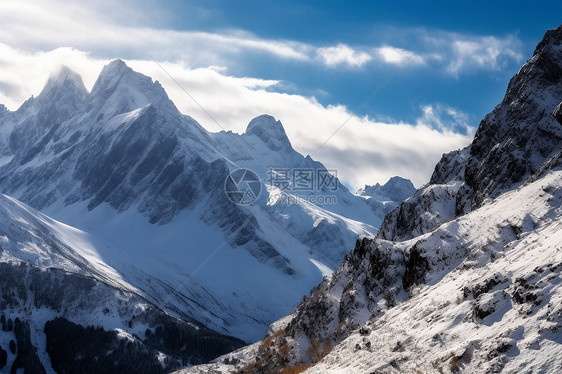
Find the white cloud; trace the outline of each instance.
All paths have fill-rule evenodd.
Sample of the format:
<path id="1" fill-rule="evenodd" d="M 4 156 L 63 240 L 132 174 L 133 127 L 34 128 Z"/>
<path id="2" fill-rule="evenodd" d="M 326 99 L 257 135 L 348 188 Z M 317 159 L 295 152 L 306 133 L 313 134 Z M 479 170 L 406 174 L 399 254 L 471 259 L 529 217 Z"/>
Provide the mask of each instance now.
<path id="1" fill-rule="evenodd" d="M 497 71 L 504 67 L 509 60 L 516 61 L 520 61 L 523 57 L 519 51 L 520 47 L 520 42 L 513 37 L 499 38 L 489 36 L 469 39 L 456 39 L 451 42 L 452 52 L 452 57 L 447 67 L 447 71 L 454 76 L 458 76 L 461 71 L 482 69 L 485 70 Z"/>
<path id="2" fill-rule="evenodd" d="M 158 11 L 158 7 L 147 8 L 150 4 L 139 7 L 132 1 L 115 2 L 107 0 L 84 3 L 73 3 L 62 0 L 29 0 L 25 2 L 14 0 L 3 0 L 0 4 L 2 23 L 0 30 L 0 42 L 30 51 L 45 51 L 63 47 L 70 47 L 89 52 L 98 57 L 103 56 L 144 59 L 154 56 L 158 60 L 183 61 L 192 66 L 220 66 L 224 68 L 232 68 L 244 63 L 244 58 L 248 56 L 264 55 L 280 59 L 310 63 L 320 62 L 330 67 L 345 66 L 357 69 L 376 59 L 387 64 L 406 64 L 445 71 L 447 75 L 457 77 L 461 74 L 477 71 L 498 71 L 508 63 L 521 60 L 521 44 L 515 36 L 498 37 L 490 36 L 470 36 L 438 30 L 429 31 L 423 28 L 394 29 L 388 32 L 386 38 L 407 46 L 415 46 L 416 50 L 401 48 L 395 45 L 383 44 L 375 48 L 359 48 L 344 44 L 319 48 L 313 45 L 296 41 L 263 39 L 242 30 L 231 30 L 220 33 L 197 31 L 179 31 L 160 28 L 155 19 L 164 18 Z"/>
<path id="3" fill-rule="evenodd" d="M 436 71 L 442 71 L 446 76 L 457 77 L 463 74 L 494 72 L 500 71 L 511 64 L 518 64 L 523 60 L 522 49 L 522 43 L 515 33 L 502 36 L 466 34 L 436 29 L 429 29 L 422 27 L 398 27 L 388 26 L 379 30 L 378 34 L 385 44 L 375 49 L 373 57 L 390 64 L 401 64 L 404 59 L 410 56 L 409 64 L 421 66 Z"/>
<path id="4" fill-rule="evenodd" d="M 338 46 L 318 48 L 316 52 L 319 59 L 326 65 L 330 67 L 335 67 L 341 65 L 346 65 L 350 67 L 361 67 L 373 58 L 368 53 L 355 50 L 349 46 L 344 44 L 338 44 Z"/>
<path id="5" fill-rule="evenodd" d="M 417 47 L 418 52 L 386 44 L 373 48 L 371 53 L 343 44 L 335 46 L 316 49 L 317 58 L 328 67 L 345 66 L 358 68 L 373 60 L 381 61 L 386 64 L 397 65 L 422 66 L 443 71 L 448 75 L 455 77 L 463 74 L 486 71 L 500 71 L 509 63 L 519 63 L 523 58 L 521 52 L 521 42 L 514 36 L 510 35 L 502 38 L 493 36 L 473 36 L 436 30 L 430 32 L 424 29 L 415 29 L 415 31 L 406 29 L 399 32 L 405 35 L 411 34 L 411 43 Z"/>
<path id="6" fill-rule="evenodd" d="M 385 62 L 391 64 L 395 64 L 399 65 L 403 64 L 407 64 L 416 65 L 423 64 L 426 62 L 422 56 L 418 55 L 411 51 L 386 45 L 384 45 L 375 49 L 376 55 Z"/>
<path id="7" fill-rule="evenodd" d="M 20 48 L 48 50 L 64 46 L 71 46 L 80 50 L 95 51 L 97 55 L 104 55 L 128 57 L 139 56 L 146 58 L 152 55 L 159 59 L 184 60 L 196 65 L 225 65 L 225 62 L 232 62 L 232 55 L 238 55 L 247 52 L 268 54 L 280 58 L 307 61 L 313 48 L 303 43 L 298 42 L 261 39 L 243 31 L 233 31 L 225 34 L 196 31 L 178 31 L 146 27 L 118 22 L 110 18 L 115 14 L 129 14 L 129 9 L 120 9 L 120 4 L 101 2 L 104 6 L 73 4 L 59 0 L 21 2 L 21 1 L 6 0 L 0 3 L 0 14 L 2 14 L 2 26 L 0 30 L 0 42 L 16 46 Z"/>
<path id="8" fill-rule="evenodd" d="M 426 61 L 432 60 L 436 66 L 442 67 L 447 74 L 456 77 L 462 74 L 472 73 L 482 71 L 501 71 L 508 63 L 520 63 L 523 58 L 521 53 L 522 43 L 515 35 L 508 35 L 503 37 L 466 35 L 457 33 L 442 31 L 429 31 L 419 28 L 411 31 L 426 52 Z"/>
<path id="9" fill-rule="evenodd" d="M 87 53 L 71 48 L 60 48 L 47 52 L 39 52 L 31 53 L 16 49 L 0 42 L 0 103 L 5 105 L 12 110 L 17 109 L 29 96 L 39 94 L 49 75 L 63 64 L 80 73 L 87 88 L 91 88 L 106 61 L 90 58 Z"/>
<path id="10" fill-rule="evenodd" d="M 441 131 L 454 131 L 472 136 L 474 131 L 474 127 L 470 125 L 469 117 L 468 114 L 444 104 L 436 104 L 424 105 L 420 107 L 422 114 L 416 121 L 417 126 L 426 126 Z"/>

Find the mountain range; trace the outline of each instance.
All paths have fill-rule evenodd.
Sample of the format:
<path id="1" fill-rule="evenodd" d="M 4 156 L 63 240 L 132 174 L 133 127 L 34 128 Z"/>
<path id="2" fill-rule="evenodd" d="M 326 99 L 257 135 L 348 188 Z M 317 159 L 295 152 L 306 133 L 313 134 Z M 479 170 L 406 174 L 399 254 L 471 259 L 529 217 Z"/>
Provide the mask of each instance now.
<path id="1" fill-rule="evenodd" d="M 562 27 L 547 31 L 531 57 L 510 81 L 504 98 L 480 123 L 470 146 L 443 155 L 427 184 L 416 189 L 409 180 L 394 176 L 384 185 L 374 184 L 351 194 L 332 169 L 294 150 L 281 122 L 266 114 L 252 119 L 243 134 L 208 131 L 194 119 L 180 112 L 158 82 L 131 69 L 122 59 L 105 65 L 90 92 L 78 74 L 63 66 L 49 78 L 40 94 L 27 100 L 16 112 L 0 108 L 0 371 L 42 373 L 106 372 L 111 373 L 301 373 L 457 373 L 462 371 L 474 373 L 560 373 L 562 367 L 562 77 Z"/>
<path id="2" fill-rule="evenodd" d="M 430 180 L 386 215 L 377 236 L 361 236 L 337 271 L 312 290 L 293 312 L 275 322 L 261 341 L 216 359 L 213 363 L 182 370 L 182 373 L 447 373 L 559 373 L 562 368 L 562 27 L 547 31 L 530 58 L 510 81 L 504 99 L 480 123 L 473 141 L 468 147 L 445 154 L 436 166 Z M 360 192 L 378 194 L 379 186 Z"/>
<path id="3" fill-rule="evenodd" d="M 29 99 L 16 111 L 0 110 L 0 256 L 2 291 L 1 308 L 5 321 L 18 321 L 18 333 L 7 329 L 0 339 L 1 352 L 6 352 L 6 367 L 53 371 L 108 370 L 136 372 L 129 362 L 144 363 L 155 370 L 167 371 L 189 364 L 201 363 L 261 338 L 271 323 L 292 310 L 309 290 L 338 268 L 359 235 L 375 235 L 386 212 L 415 190 L 409 181 L 395 178 L 388 182 L 403 187 L 400 193 L 380 185 L 378 195 L 352 194 L 337 178 L 337 171 L 329 170 L 319 162 L 294 150 L 280 121 L 266 114 L 252 119 L 243 135 L 230 132 L 210 133 L 194 119 L 179 112 L 158 82 L 129 68 L 122 60 L 114 60 L 104 67 L 90 92 L 86 89 L 80 76 L 64 66 L 52 75 L 39 95 Z M 248 194 L 248 183 L 260 190 L 248 204 L 233 198 L 232 187 Z M 120 353 L 103 360 L 92 361 L 99 349 Z M 79 347 L 67 344 L 85 333 L 92 336 Z M 256 177 L 253 181 L 235 179 L 241 170 Z M 58 355 L 59 350 L 80 358 L 70 363 Z M 23 349 L 4 350 L 12 341 Z"/>

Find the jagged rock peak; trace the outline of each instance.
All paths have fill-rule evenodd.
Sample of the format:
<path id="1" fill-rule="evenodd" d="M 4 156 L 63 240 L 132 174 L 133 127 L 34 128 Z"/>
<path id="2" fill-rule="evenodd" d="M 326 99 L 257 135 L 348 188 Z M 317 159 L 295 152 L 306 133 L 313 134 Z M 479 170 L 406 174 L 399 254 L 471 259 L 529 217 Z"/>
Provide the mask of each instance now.
<path id="1" fill-rule="evenodd" d="M 148 94 L 153 97 L 164 98 L 168 100 L 166 92 L 158 81 L 153 82 L 151 78 L 141 73 L 135 71 L 131 68 L 121 59 L 117 59 L 104 66 L 93 87 L 92 94 L 95 96 L 102 94 L 110 95 L 120 86 L 125 89 L 135 89 L 143 93 Z M 120 92 L 123 94 L 127 92 Z"/>
<path id="2" fill-rule="evenodd" d="M 488 197 L 494 197 L 506 189 L 511 189 L 519 185 L 542 167 L 543 163 L 559 151 L 562 144 L 562 127 L 556 118 L 558 113 L 556 109 L 562 97 L 562 26 L 548 31 L 538 45 L 533 56 L 510 81 L 506 94 L 503 100 L 481 123 L 475 135 L 465 173 L 465 181 L 473 197 L 464 199 L 474 207 L 479 205 Z M 462 203 L 464 212 L 467 205 Z"/>
<path id="3" fill-rule="evenodd" d="M 82 97 L 84 97 L 89 93 L 85 87 L 81 76 L 76 72 L 64 65 L 61 65 L 58 69 L 52 72 L 39 97 L 48 97 L 49 100 L 52 100 L 53 91 L 66 91 L 65 94 L 76 95 Z"/>
<path id="4" fill-rule="evenodd" d="M 117 59 L 112 61 L 108 64 L 104 66 L 96 81 L 92 90 L 93 94 L 102 90 L 106 90 L 113 86 L 117 85 L 124 75 L 135 73 L 130 67 L 128 67 L 124 61 L 120 59 Z M 140 75 L 140 73 L 136 73 Z"/>
<path id="5" fill-rule="evenodd" d="M 383 186 L 378 183 L 374 185 L 367 185 L 362 189 L 358 190 L 357 194 L 361 196 L 368 196 L 378 198 L 383 200 L 402 201 L 416 191 L 416 189 L 411 181 L 408 179 L 397 176 L 393 176 Z"/>
<path id="6" fill-rule="evenodd" d="M 109 77 L 121 75 L 127 72 L 131 72 L 133 71 L 123 60 L 119 59 L 113 60 L 103 67 L 99 77 L 105 77 L 103 76 Z"/>
<path id="7" fill-rule="evenodd" d="M 534 56 L 538 54 L 546 47 L 551 47 L 555 46 L 560 47 L 562 44 L 562 24 L 556 28 L 547 30 L 542 40 L 538 44 L 535 49 L 533 55 Z"/>
<path id="8" fill-rule="evenodd" d="M 464 181 L 464 174 L 466 165 L 470 152 L 470 145 L 462 149 L 456 150 L 443 154 L 441 159 L 435 167 L 429 183 L 431 185 L 450 183 L 456 181 Z"/>
<path id="9" fill-rule="evenodd" d="M 151 77 L 135 71 L 127 65 L 124 61 L 118 59 L 112 61 L 103 68 L 95 83 L 91 93 L 91 101 L 101 108 L 102 108 L 105 116 L 112 116 L 147 106 L 147 105 L 152 104 L 168 113 L 176 113 L 177 109 L 168 96 L 164 89 L 158 81 L 153 81 Z"/>
<path id="10" fill-rule="evenodd" d="M 277 120 L 272 116 L 265 114 L 257 117 L 250 121 L 245 132 L 246 135 L 254 135 L 261 139 L 265 143 L 273 150 L 292 149 L 292 147 L 281 122 Z"/>

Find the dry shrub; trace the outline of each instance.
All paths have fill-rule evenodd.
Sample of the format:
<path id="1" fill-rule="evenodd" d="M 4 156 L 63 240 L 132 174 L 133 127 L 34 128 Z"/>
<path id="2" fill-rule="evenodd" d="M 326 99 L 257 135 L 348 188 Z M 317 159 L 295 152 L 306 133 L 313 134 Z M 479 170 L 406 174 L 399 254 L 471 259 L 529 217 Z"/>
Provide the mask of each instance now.
<path id="1" fill-rule="evenodd" d="M 276 339 L 281 337 L 285 336 L 285 331 L 286 330 L 283 329 L 276 331 L 273 335 L 269 335 L 264 338 L 261 344 L 261 346 L 266 347 L 270 347 L 274 345 Z"/>
<path id="2" fill-rule="evenodd" d="M 251 363 L 247 366 L 246 366 L 243 372 L 243 374 L 251 374 L 255 367 L 255 364 Z"/>
<path id="3" fill-rule="evenodd" d="M 282 341 L 283 342 L 279 343 L 278 350 L 279 357 L 284 361 L 288 361 L 289 351 L 289 346 L 286 340 L 287 339 L 282 339 Z"/>
<path id="4" fill-rule="evenodd" d="M 274 339 L 272 335 L 269 335 L 265 337 L 261 343 L 261 346 L 264 347 L 269 347 L 273 345 L 273 341 Z"/>
<path id="5" fill-rule="evenodd" d="M 297 365 L 287 368 L 283 369 L 280 373 L 281 374 L 298 374 L 303 372 L 306 370 L 310 367 L 310 365 L 302 364 L 297 364 Z"/>
<path id="6" fill-rule="evenodd" d="M 313 363 L 317 363 L 324 357 L 332 350 L 332 346 L 330 341 L 321 342 L 317 340 L 313 340 L 308 348 L 307 353 Z"/>
<path id="7" fill-rule="evenodd" d="M 460 362 L 459 357 L 455 356 L 454 356 L 449 360 L 450 368 L 451 372 L 456 373 L 460 371 Z"/>

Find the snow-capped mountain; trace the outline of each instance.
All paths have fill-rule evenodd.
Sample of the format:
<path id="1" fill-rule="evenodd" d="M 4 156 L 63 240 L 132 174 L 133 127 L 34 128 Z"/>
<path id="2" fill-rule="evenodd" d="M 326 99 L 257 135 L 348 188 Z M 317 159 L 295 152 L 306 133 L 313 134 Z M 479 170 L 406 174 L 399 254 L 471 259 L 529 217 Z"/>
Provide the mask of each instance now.
<path id="1" fill-rule="evenodd" d="M 416 189 L 410 180 L 397 176 L 391 178 L 383 185 L 378 184 L 372 185 L 365 185 L 365 187 L 357 191 L 357 195 L 365 197 L 368 203 L 376 214 L 383 217 L 416 191 Z"/>
<path id="2" fill-rule="evenodd" d="M 473 373 L 559 373 L 562 369 L 562 159 L 562 30 L 562 26 L 547 32 L 530 59 L 510 81 L 505 98 L 480 124 L 470 147 L 446 154 L 437 165 L 429 184 L 422 187 L 386 216 L 377 237 L 363 237 L 330 279 L 326 279 L 289 315 L 273 324 L 263 341 L 218 359 L 216 363 L 186 370 L 191 373 L 214 372 L 278 373 L 282 371 L 316 373 L 455 373 L 463 371 Z"/>
<path id="3" fill-rule="evenodd" d="M 293 149 L 280 122 L 267 115 L 254 118 L 243 135 L 230 132 L 209 133 L 191 117 L 179 113 L 158 82 L 131 69 L 122 60 L 115 60 L 104 67 L 90 93 L 86 90 L 79 75 L 64 67 L 50 78 L 40 94 L 29 99 L 15 112 L 1 110 L 0 115 L 0 191 L 60 221 L 88 233 L 87 240 L 72 248 L 95 254 L 89 267 L 96 269 L 95 260 L 112 269 L 109 285 L 121 280 L 150 302 L 181 318 L 194 319 L 216 331 L 250 341 L 260 338 L 271 322 L 291 310 L 310 289 L 341 264 L 345 253 L 352 249 L 358 235 L 374 235 L 383 217 L 372 209 L 365 199 L 351 193 L 318 162 L 303 156 Z M 240 168 L 251 169 L 260 179 L 261 193 L 254 204 L 244 206 L 233 203 L 225 191 L 225 182 L 231 172 Z M 57 257 L 48 265 L 73 272 L 75 268 Z M 319 185 L 320 172 L 330 183 Z M 302 180 L 293 178 L 297 172 L 309 177 Z M 302 188 L 312 178 L 312 185 Z"/>

